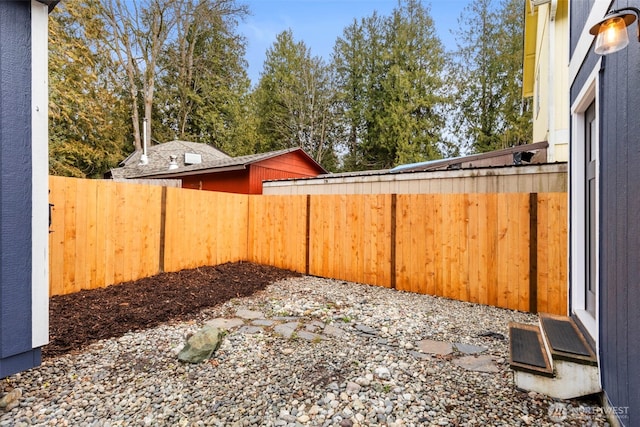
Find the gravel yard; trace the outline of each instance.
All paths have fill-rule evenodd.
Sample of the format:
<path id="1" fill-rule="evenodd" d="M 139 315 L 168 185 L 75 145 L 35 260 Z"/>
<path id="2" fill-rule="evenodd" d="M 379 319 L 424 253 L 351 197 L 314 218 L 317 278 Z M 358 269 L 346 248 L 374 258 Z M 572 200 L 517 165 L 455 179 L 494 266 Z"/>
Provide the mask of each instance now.
<path id="1" fill-rule="evenodd" d="M 608 425 L 596 400 L 556 401 L 537 394 L 516 391 L 508 364 L 508 321 L 537 322 L 536 316 L 508 310 L 309 276 L 282 279 L 249 296 L 237 297 L 192 315 L 190 319 L 172 320 L 150 328 L 99 341 L 79 350 L 45 359 L 41 367 L 3 379 L 4 392 L 19 388 L 23 392 L 17 407 L 0 414 L 0 426 L 48 425 L 91 426 L 298 426 L 494 426 Z M 227 325 L 229 331 L 213 358 L 200 364 L 184 364 L 175 358 L 188 336 L 210 322 Z"/>

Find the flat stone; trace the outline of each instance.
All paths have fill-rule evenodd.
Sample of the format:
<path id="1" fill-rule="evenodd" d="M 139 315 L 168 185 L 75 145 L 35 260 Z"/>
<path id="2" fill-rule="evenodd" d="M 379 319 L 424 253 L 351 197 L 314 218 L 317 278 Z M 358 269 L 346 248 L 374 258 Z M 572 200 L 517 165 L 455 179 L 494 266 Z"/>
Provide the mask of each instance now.
<path id="1" fill-rule="evenodd" d="M 496 373 L 500 371 L 491 356 L 485 355 L 483 356 L 467 356 L 463 357 L 453 360 L 454 364 L 463 368 L 470 371 Z"/>
<path id="2" fill-rule="evenodd" d="M 293 333 L 299 325 L 299 322 L 288 322 L 288 323 L 276 325 L 274 328 L 274 331 L 285 338 L 291 338 L 291 337 Z"/>
<path id="3" fill-rule="evenodd" d="M 431 356 L 427 354 L 417 351 L 409 351 L 409 354 L 416 358 L 416 359 L 423 360 L 427 360 L 431 359 Z"/>
<path id="4" fill-rule="evenodd" d="M 378 333 L 379 332 L 375 329 L 366 325 L 360 324 L 359 324 L 355 326 L 356 330 L 357 330 L 365 334 L 372 335 L 377 335 Z"/>
<path id="5" fill-rule="evenodd" d="M 323 322 L 317 321 L 312 321 L 305 326 L 305 330 L 309 331 L 310 332 L 315 332 L 324 328 L 325 324 Z"/>
<path id="6" fill-rule="evenodd" d="M 249 320 L 253 319 L 264 318 L 264 314 L 262 312 L 244 309 L 238 309 L 236 312 L 236 316 L 237 316 L 244 319 L 249 319 Z"/>
<path id="7" fill-rule="evenodd" d="M 337 338 L 341 338 L 345 336 L 346 332 L 340 328 L 330 325 L 325 325 L 325 326 L 323 330 L 323 334 Z"/>
<path id="8" fill-rule="evenodd" d="M 422 340 L 417 343 L 417 347 L 424 353 L 434 354 L 441 355 L 447 355 L 453 352 L 453 346 L 451 343 L 432 340 Z"/>
<path id="9" fill-rule="evenodd" d="M 272 320 L 262 319 L 256 319 L 251 322 L 252 325 L 261 326 L 271 326 L 275 324 L 276 322 Z"/>
<path id="10" fill-rule="evenodd" d="M 239 318 L 226 319 L 224 318 L 217 318 L 205 323 L 209 326 L 215 327 L 222 330 L 230 330 L 244 324 L 243 320 Z"/>
<path id="11" fill-rule="evenodd" d="M 314 341 L 316 340 L 327 339 L 321 335 L 310 332 L 303 330 L 304 331 L 300 331 L 296 332 L 297 336 L 308 341 Z"/>
<path id="12" fill-rule="evenodd" d="M 239 333 L 250 334 L 254 334 L 259 333 L 264 331 L 262 327 L 258 326 L 247 325 L 242 327 L 238 330 Z"/>
<path id="13" fill-rule="evenodd" d="M 483 352 L 487 350 L 488 349 L 484 347 L 467 344 L 461 343 L 454 343 L 455 348 L 460 352 L 462 353 L 469 354 L 478 354 Z"/>

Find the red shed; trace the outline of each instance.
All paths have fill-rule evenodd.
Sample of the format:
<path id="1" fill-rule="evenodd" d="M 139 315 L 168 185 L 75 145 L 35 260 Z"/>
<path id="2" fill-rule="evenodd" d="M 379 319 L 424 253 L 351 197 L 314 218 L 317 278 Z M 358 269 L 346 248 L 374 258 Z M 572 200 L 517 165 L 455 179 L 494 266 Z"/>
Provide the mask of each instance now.
<path id="1" fill-rule="evenodd" d="M 152 147 L 148 150 L 147 163 L 141 162 L 142 152 L 135 152 L 122 163 L 122 167 L 110 170 L 110 177 L 117 179 L 181 179 L 183 188 L 250 194 L 262 194 L 262 181 L 267 180 L 312 177 L 328 172 L 300 148 L 293 148 L 270 152 L 237 157 L 231 157 L 209 145 L 183 141 L 174 141 Z"/>

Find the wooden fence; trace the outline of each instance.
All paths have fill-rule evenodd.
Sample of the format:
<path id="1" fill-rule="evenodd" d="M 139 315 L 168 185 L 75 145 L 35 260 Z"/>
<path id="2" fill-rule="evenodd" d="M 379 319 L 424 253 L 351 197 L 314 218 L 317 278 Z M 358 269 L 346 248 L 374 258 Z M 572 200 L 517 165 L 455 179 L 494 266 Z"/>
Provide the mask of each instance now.
<path id="1" fill-rule="evenodd" d="M 440 296 L 525 311 L 567 314 L 567 193 L 411 194 L 252 196 L 67 178 L 51 177 L 52 229 L 50 236 L 50 259 L 51 295 L 63 294 L 133 280 L 161 272 L 245 260 L 315 275 Z"/>

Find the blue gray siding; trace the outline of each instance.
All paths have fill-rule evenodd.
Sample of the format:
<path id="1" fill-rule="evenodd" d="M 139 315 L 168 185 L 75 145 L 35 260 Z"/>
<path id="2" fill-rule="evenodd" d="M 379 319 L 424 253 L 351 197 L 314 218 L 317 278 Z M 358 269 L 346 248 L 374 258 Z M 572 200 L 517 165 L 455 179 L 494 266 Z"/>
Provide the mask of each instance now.
<path id="1" fill-rule="evenodd" d="M 603 58 L 600 74 L 601 86 L 597 89 L 600 102 L 600 179 L 599 226 L 600 262 L 599 267 L 600 309 L 599 342 L 602 385 L 611 405 L 627 413 L 619 418 L 623 425 L 632 426 L 640 425 L 640 203 L 640 44 L 634 36 L 636 29 L 635 24 L 629 29 L 630 43 L 626 49 Z M 571 5 L 572 10 L 571 47 L 575 47 L 575 41 L 580 35 L 589 11 L 587 2 L 573 1 Z M 573 102 L 588 73 L 592 70 L 597 59 L 596 54 L 591 51 L 571 89 L 571 101 Z M 640 0 L 614 2 L 611 8 L 620 8 L 629 5 L 640 7 Z"/>
<path id="2" fill-rule="evenodd" d="M 32 349 L 31 277 L 32 261 L 31 249 L 32 235 L 31 214 L 32 210 L 31 125 L 31 2 L 0 2 L 0 378 L 37 365 L 40 361 L 40 349 Z"/>

